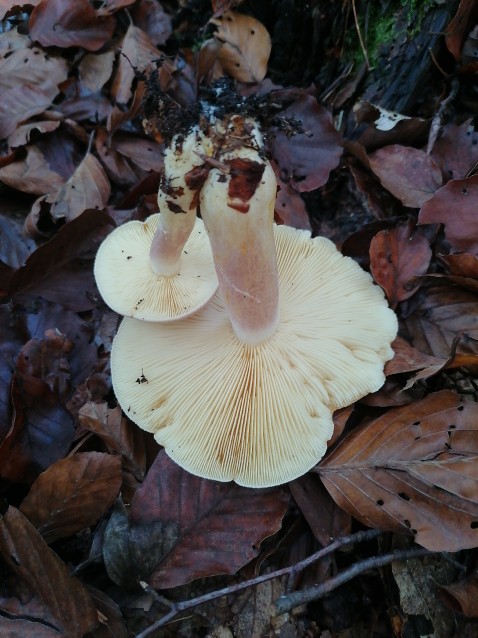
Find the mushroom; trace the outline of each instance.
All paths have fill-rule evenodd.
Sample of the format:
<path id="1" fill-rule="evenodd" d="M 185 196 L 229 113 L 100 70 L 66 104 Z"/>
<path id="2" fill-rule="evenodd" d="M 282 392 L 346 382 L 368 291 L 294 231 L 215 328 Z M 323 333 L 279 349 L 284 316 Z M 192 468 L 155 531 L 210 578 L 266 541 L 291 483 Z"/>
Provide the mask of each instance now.
<path id="1" fill-rule="evenodd" d="M 209 233 L 220 289 L 210 302 L 196 314 L 176 324 L 141 324 L 133 319 L 124 319 L 113 343 L 111 362 L 113 385 L 118 400 L 128 416 L 142 428 L 151 432 L 173 460 L 193 474 L 221 481 L 233 480 L 247 487 L 264 487 L 280 484 L 303 475 L 322 458 L 333 431 L 332 412 L 380 388 L 384 381 L 383 364 L 394 355 L 390 345 L 397 332 L 397 319 L 386 303 L 383 292 L 357 263 L 339 253 L 332 242 L 322 237 L 311 238 L 309 232 L 272 224 L 277 185 L 271 165 L 249 144 L 230 153 L 222 162 L 230 172 L 212 169 L 201 191 L 201 213 Z"/>
<path id="2" fill-rule="evenodd" d="M 158 194 L 159 213 L 151 216 L 144 222 L 130 221 L 117 228 L 103 241 L 96 255 L 94 270 L 97 286 L 105 302 L 114 310 L 120 314 L 148 321 L 169 321 L 190 315 L 203 306 L 215 293 L 218 285 L 209 241 L 202 221 L 196 217 L 198 194 L 191 186 L 189 176 L 204 163 L 205 142 L 204 135 L 195 127 L 183 141 L 177 136 L 165 154 L 163 179 Z"/>

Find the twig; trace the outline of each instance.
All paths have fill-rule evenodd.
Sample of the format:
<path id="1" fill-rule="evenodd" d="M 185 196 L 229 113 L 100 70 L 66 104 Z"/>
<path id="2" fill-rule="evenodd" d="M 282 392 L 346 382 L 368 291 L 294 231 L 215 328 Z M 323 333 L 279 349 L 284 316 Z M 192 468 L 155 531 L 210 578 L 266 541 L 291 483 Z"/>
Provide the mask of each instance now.
<path id="1" fill-rule="evenodd" d="M 315 600 L 324 596 L 338 587 L 366 571 L 386 565 L 398 560 L 402 561 L 429 555 L 432 553 L 423 548 L 413 548 L 415 549 L 399 550 L 380 556 L 370 558 L 357 562 L 349 568 L 341 572 L 336 576 L 329 579 L 319 585 L 307 589 L 282 596 L 275 603 L 275 607 L 278 614 L 283 614 L 298 606 Z"/>
<path id="2" fill-rule="evenodd" d="M 160 603 L 171 608 L 164 616 L 142 632 L 136 635 L 136 638 L 145 638 L 156 630 L 171 621 L 175 616 L 184 611 L 219 598 L 285 575 L 294 575 L 338 549 L 342 547 L 376 538 L 384 533 L 379 529 L 370 529 L 336 539 L 330 544 L 303 560 L 291 566 L 238 583 L 191 599 L 187 601 L 173 602 L 166 599 L 155 592 L 155 597 Z"/>
<path id="3" fill-rule="evenodd" d="M 366 65 L 369 72 L 371 68 L 369 61 L 366 48 L 361 33 L 355 4 L 355 0 L 352 0 L 352 8 L 354 16 L 355 25 L 360 44 L 365 60 Z"/>

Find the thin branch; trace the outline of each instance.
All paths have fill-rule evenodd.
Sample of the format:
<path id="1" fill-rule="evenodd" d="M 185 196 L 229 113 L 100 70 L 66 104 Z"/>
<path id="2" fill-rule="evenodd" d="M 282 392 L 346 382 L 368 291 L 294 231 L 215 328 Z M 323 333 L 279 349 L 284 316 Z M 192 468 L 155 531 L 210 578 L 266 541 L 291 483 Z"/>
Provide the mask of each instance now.
<path id="1" fill-rule="evenodd" d="M 402 561 L 429 555 L 432 553 L 423 548 L 413 548 L 415 549 L 399 550 L 380 556 L 368 558 L 358 562 L 342 572 L 320 584 L 313 587 L 282 596 L 275 602 L 275 606 L 277 614 L 283 614 L 291 610 L 296 607 L 320 598 L 324 596 L 343 584 L 351 580 L 357 576 L 369 570 L 387 565 L 394 561 Z"/>
<path id="2" fill-rule="evenodd" d="M 369 72 L 371 68 L 368 57 L 367 52 L 362 36 L 359 23 L 355 4 L 355 0 L 352 0 L 352 8 L 354 16 L 355 25 L 360 44 L 365 60 L 366 65 Z"/>
<path id="3" fill-rule="evenodd" d="M 137 634 L 136 638 L 145 638 L 155 631 L 169 622 L 179 613 L 216 599 L 260 584 L 285 575 L 295 575 L 307 567 L 342 547 L 373 539 L 383 534 L 381 529 L 369 529 L 336 539 L 329 545 L 294 565 L 235 584 L 186 601 L 172 602 L 155 593 L 155 598 L 163 605 L 169 606 L 170 610 L 160 619 L 141 633 Z"/>

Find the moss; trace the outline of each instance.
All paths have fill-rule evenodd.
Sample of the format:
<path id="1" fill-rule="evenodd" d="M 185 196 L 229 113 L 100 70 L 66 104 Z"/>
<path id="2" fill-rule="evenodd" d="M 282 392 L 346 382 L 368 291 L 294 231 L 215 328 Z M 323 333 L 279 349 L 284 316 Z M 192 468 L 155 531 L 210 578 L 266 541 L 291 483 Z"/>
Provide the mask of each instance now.
<path id="1" fill-rule="evenodd" d="M 436 4 L 434 0 L 403 0 L 389 3 L 386 11 L 382 12 L 377 4 L 370 4 L 364 3 L 358 12 L 358 20 L 361 34 L 365 47 L 370 65 L 375 67 L 380 57 L 381 50 L 391 44 L 400 32 L 405 28 L 408 36 L 411 40 L 420 30 L 424 19 L 429 10 Z M 364 62 L 364 56 L 354 21 L 351 23 L 345 41 L 345 49 L 348 53 L 348 57 L 352 58 L 357 63 Z"/>

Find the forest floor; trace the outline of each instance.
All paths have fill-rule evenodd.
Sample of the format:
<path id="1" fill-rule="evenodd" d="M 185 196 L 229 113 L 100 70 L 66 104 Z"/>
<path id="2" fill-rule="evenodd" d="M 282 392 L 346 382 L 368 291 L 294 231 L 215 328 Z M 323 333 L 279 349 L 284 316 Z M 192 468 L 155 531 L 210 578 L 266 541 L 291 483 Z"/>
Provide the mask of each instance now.
<path id="1" fill-rule="evenodd" d="M 156 636 L 228 638 L 317 636 L 321 638 L 476 638 L 478 634 L 478 180 L 477 86 L 478 54 L 478 11 L 475 1 L 368 1 L 210 0 L 4 0 L 0 2 L 0 429 L 0 565 L 0 635 L 16 637 L 118 638 Z M 207 117 L 211 111 L 227 119 L 237 115 L 259 121 L 278 184 L 275 221 L 331 239 L 342 253 L 356 260 L 382 289 L 399 323 L 383 387 L 334 413 L 334 431 L 326 456 L 304 476 L 281 486 L 257 489 L 195 477 L 172 462 L 150 433 L 140 429 L 118 405 L 111 381 L 110 352 L 122 316 L 103 303 L 92 272 L 98 246 L 113 229 L 131 220 L 141 223 L 156 211 L 165 149 L 174 134 L 183 134 L 195 123 L 208 130 Z M 148 383 L 148 369 L 133 371 L 138 387 Z M 190 390 L 191 411 L 207 382 Z"/>

